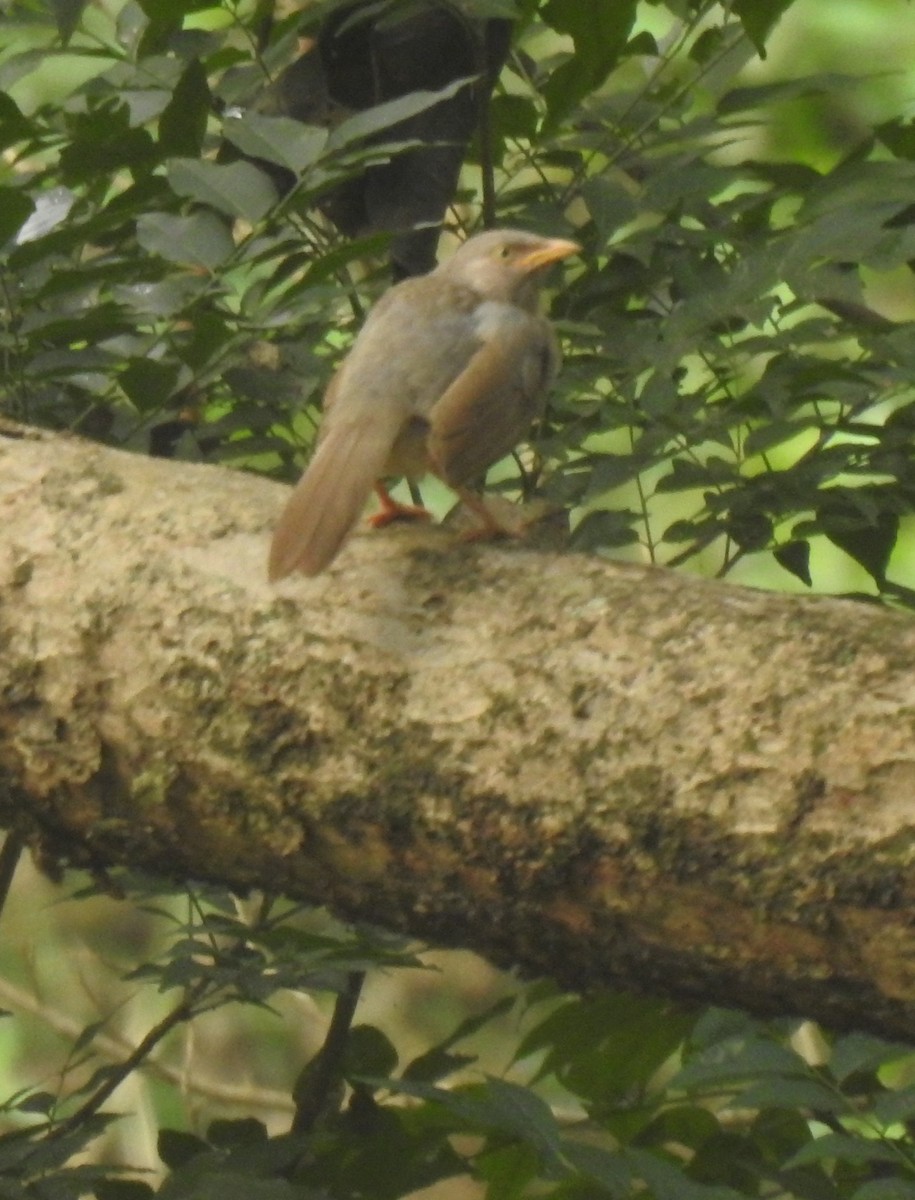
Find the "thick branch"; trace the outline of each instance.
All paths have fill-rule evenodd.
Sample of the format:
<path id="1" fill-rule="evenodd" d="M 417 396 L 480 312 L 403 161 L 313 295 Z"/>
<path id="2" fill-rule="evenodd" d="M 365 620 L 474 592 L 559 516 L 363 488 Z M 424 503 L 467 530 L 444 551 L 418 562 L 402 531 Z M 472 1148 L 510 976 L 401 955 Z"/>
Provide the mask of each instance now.
<path id="1" fill-rule="evenodd" d="M 267 536 L 285 490 L 243 474 L 139 458 L 80 442 L 7 430 L 0 447 L 0 817 L 73 862 L 120 863 L 286 892 L 339 912 L 457 946 L 578 986 L 614 983 L 915 1036 L 915 930 L 912 923 L 915 796 L 915 626 L 904 617 L 855 604 L 754 593 L 653 570 L 509 547 L 467 547 L 439 528 L 358 535 L 326 576 L 270 589 L 263 578 Z"/>

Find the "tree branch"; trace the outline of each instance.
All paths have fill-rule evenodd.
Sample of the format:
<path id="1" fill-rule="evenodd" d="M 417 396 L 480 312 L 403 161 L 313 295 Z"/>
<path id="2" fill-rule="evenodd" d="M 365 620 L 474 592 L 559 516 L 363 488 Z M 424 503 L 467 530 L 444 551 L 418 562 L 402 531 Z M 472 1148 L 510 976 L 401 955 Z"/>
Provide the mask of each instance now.
<path id="1" fill-rule="evenodd" d="M 837 601 L 768 595 L 648 569 L 510 547 L 463 546 L 445 529 L 406 529 L 356 536 L 327 575 L 270 589 L 264 580 L 265 542 L 286 491 L 240 472 L 143 459 L 79 441 L 7 428 L 0 435 L 0 815 L 47 855 L 83 865 L 125 862 L 166 874 L 215 879 L 238 889 L 260 886 L 443 943 L 471 947 L 496 962 L 550 975 L 568 987 L 617 984 L 767 1012 L 803 1012 L 830 1023 L 915 1037 L 915 929 L 912 922 L 915 765 L 915 626 L 899 614 Z"/>
<path id="2" fill-rule="evenodd" d="M 335 1101 L 335 1093 L 339 1092 L 342 1100 L 343 1082 L 342 1070 L 352 1024 L 361 994 L 365 976 L 364 972 L 349 972 L 345 988 L 337 997 L 332 1017 L 325 1040 L 318 1052 L 299 1074 L 294 1088 L 295 1112 L 292 1124 L 292 1132 L 299 1133 L 311 1132 L 322 1118 L 327 1116 Z"/>

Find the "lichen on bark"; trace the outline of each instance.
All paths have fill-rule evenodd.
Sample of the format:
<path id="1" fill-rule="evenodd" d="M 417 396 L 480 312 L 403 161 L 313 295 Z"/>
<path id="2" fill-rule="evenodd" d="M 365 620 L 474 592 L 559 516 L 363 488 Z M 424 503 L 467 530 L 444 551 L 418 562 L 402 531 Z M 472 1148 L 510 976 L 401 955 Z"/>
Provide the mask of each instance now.
<path id="1" fill-rule="evenodd" d="M 340 914 L 477 950 L 497 961 L 577 987 L 610 982 L 765 1011 L 794 1011 L 903 1036 L 915 1036 L 915 931 L 912 927 L 915 757 L 915 627 L 902 615 L 830 600 L 766 595 L 650 569 L 513 546 L 466 546 L 445 529 L 411 529 L 356 536 L 326 575 L 268 588 L 263 568 L 269 529 L 283 502 L 283 488 L 235 472 L 139 458 L 67 438 L 5 436 L 0 434 L 0 814 L 64 861 L 137 866 L 172 875 L 214 879 L 241 890 L 259 886 L 329 906 Z"/>

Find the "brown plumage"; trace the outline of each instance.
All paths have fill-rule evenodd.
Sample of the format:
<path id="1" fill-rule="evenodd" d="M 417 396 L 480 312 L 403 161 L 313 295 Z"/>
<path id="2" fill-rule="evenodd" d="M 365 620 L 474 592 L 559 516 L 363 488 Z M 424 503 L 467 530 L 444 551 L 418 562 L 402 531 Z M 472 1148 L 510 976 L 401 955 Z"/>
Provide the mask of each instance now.
<path id="1" fill-rule="evenodd" d="M 580 249 L 575 243 L 514 230 L 494 230 L 472 237 L 431 274 L 397 283 L 376 304 L 329 387 L 316 452 L 278 521 L 270 551 L 269 578 L 276 581 L 297 570 L 312 576 L 328 567 L 357 521 L 376 482 L 387 475 L 417 478 L 431 471 L 473 505 L 466 487 L 515 446 L 541 411 L 560 358 L 550 323 L 537 313 L 538 290 L 546 267 Z"/>

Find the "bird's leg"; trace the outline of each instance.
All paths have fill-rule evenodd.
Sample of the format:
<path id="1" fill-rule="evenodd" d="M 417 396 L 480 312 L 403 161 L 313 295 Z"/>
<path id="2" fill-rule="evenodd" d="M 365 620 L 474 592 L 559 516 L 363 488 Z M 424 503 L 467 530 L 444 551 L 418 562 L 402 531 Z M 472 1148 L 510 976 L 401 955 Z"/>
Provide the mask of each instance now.
<path id="1" fill-rule="evenodd" d="M 520 504 L 512 502 L 501 496 L 490 494 L 484 495 L 466 488 L 453 488 L 458 495 L 465 509 L 479 519 L 479 525 L 464 530 L 458 534 L 460 540 L 469 542 L 508 537 L 518 539 L 526 538 L 533 527 L 561 510 L 541 497 Z"/>
<path id="2" fill-rule="evenodd" d="M 460 533 L 460 540 L 469 542 L 491 540 L 503 537 L 512 537 L 519 538 L 525 535 L 529 521 L 513 519 L 519 511 L 516 506 L 510 506 L 511 514 L 507 511 L 501 521 L 483 497 L 466 488 L 454 488 L 461 501 L 480 521 L 479 525 Z"/>
<path id="3" fill-rule="evenodd" d="M 422 506 L 403 505 L 392 498 L 383 483 L 379 481 L 374 485 L 374 489 L 381 505 L 381 511 L 369 518 L 369 524 L 374 528 L 381 528 L 396 521 L 409 520 L 431 520 L 431 514 Z"/>

